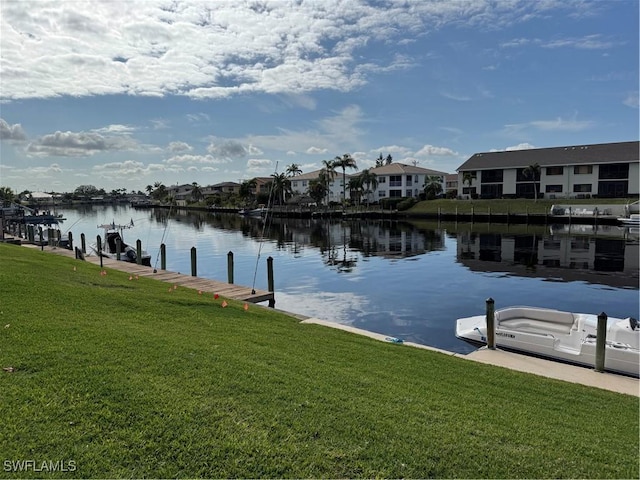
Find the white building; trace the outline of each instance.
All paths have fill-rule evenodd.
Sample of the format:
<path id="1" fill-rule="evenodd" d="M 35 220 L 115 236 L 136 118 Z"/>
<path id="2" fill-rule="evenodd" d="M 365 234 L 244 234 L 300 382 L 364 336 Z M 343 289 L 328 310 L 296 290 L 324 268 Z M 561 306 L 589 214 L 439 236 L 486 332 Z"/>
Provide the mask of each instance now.
<path id="1" fill-rule="evenodd" d="M 476 153 L 458 168 L 459 195 L 468 198 L 474 194 L 482 198 L 534 198 L 534 183 L 539 197 L 554 198 L 626 197 L 639 194 L 639 141 L 628 142 L 560 147 L 498 152 Z M 524 173 L 528 167 L 536 164 L 540 167 L 540 177 L 534 181 Z"/>
<path id="2" fill-rule="evenodd" d="M 308 194 L 309 182 L 318 179 L 320 174 L 324 170 L 318 170 L 290 177 L 291 189 L 294 195 L 303 195 Z M 327 197 L 328 202 L 341 202 L 343 191 L 343 178 L 342 171 L 335 173 L 334 177 L 329 184 L 329 191 Z M 347 201 L 350 197 L 350 192 L 348 186 L 349 179 L 355 175 L 346 174 L 345 179 L 347 186 L 345 193 Z"/>
<path id="3" fill-rule="evenodd" d="M 447 174 L 443 172 L 400 163 L 392 163 L 368 170 L 376 175 L 378 184 L 376 190 L 369 195 L 369 201 L 377 201 L 386 198 L 412 197 L 417 198 L 420 193 L 423 192 L 427 177 L 434 176 L 440 177 L 442 192 L 445 193 L 445 177 Z"/>

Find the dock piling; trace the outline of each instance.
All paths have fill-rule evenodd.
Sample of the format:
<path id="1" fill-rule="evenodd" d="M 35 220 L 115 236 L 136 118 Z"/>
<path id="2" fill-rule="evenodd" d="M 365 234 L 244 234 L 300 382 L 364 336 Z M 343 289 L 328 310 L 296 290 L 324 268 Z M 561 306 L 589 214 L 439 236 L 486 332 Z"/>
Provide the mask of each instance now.
<path id="1" fill-rule="evenodd" d="M 195 277 L 197 276 L 197 263 L 196 248 L 195 246 L 191 248 L 191 275 Z"/>
<path id="2" fill-rule="evenodd" d="M 273 263 L 273 259 L 270 255 L 267 259 L 267 265 L 268 287 L 268 291 L 273 293 L 275 290 L 274 286 Z M 275 305 L 275 299 L 273 298 L 269 300 L 269 307 L 274 309 Z"/>
<path id="3" fill-rule="evenodd" d="M 232 251 L 229 251 L 227 255 L 228 283 L 233 285 L 234 281 L 234 255 Z"/>
<path id="4" fill-rule="evenodd" d="M 607 325 L 607 321 L 608 317 L 606 313 L 602 311 L 597 318 L 596 345 L 595 368 L 595 372 L 604 372 L 605 358 L 606 335 Z"/>
<path id="5" fill-rule="evenodd" d="M 487 338 L 487 347 L 490 349 L 495 350 L 495 301 L 491 298 L 486 299 L 486 314 L 487 332 L 486 330 Z"/>

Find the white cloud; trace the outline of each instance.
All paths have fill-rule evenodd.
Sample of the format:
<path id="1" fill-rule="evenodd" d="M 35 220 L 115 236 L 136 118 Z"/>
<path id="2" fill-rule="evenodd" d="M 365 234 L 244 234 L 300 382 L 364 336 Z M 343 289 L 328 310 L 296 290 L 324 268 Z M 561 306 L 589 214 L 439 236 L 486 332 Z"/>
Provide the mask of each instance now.
<path id="1" fill-rule="evenodd" d="M 20 124 L 9 125 L 4 119 L 0 118 L 0 140 L 6 140 L 23 141 L 27 139 L 25 132 Z"/>
<path id="2" fill-rule="evenodd" d="M 255 4 L 235 1 L 197 2 L 167 2 L 163 0 L 146 0 L 142 2 L 66 2 L 44 0 L 36 2 L 1 2 L 1 14 L 3 71 L 2 98 L 9 99 L 116 94 L 159 96 L 178 94 L 199 98 L 221 98 L 249 92 L 261 92 L 299 95 L 298 105 L 313 110 L 316 102 L 305 93 L 325 89 L 347 92 L 364 85 L 371 73 L 410 68 L 416 63 L 410 56 L 394 52 L 383 54 L 374 61 L 361 61 L 360 50 L 375 44 L 405 44 L 413 38 L 452 23 L 459 27 L 494 28 L 525 21 L 558 8 L 574 8 L 581 2 L 531 2 L 527 0 L 513 0 L 509 2 L 388 2 L 377 4 L 331 0 L 319 2 L 269 2 L 257 8 Z M 602 48 L 606 41 L 594 36 L 573 42 L 587 48 Z"/>
<path id="3" fill-rule="evenodd" d="M 510 146 L 506 147 L 505 151 L 513 151 L 522 150 L 533 149 L 537 148 L 533 145 L 528 143 L 521 143 L 519 144 L 514 146 Z"/>
<path id="4" fill-rule="evenodd" d="M 27 154 L 33 156 L 51 156 L 74 157 L 91 156 L 101 152 L 111 151 L 134 150 L 138 148 L 138 144 L 127 135 L 117 135 L 109 136 L 100 134 L 95 131 L 83 132 L 73 132 L 69 131 L 65 132 L 58 131 L 52 134 L 47 134 L 32 142 L 27 147 Z"/>
<path id="5" fill-rule="evenodd" d="M 419 157 L 434 156 L 457 156 L 457 153 L 450 149 L 445 147 L 439 147 L 431 145 L 424 145 L 419 151 L 415 152 L 415 156 Z"/>
<path id="6" fill-rule="evenodd" d="M 639 108 L 640 104 L 639 94 L 638 91 L 634 91 L 636 92 L 630 92 L 625 98 L 623 102 L 623 104 L 629 107 L 637 109 Z"/>
<path id="7" fill-rule="evenodd" d="M 176 141 L 172 142 L 168 145 L 168 150 L 173 153 L 179 153 L 191 151 L 194 149 L 190 145 L 184 142 Z"/>
<path id="8" fill-rule="evenodd" d="M 321 148 L 313 146 L 307 149 L 306 152 L 308 154 L 316 155 L 317 154 L 324 154 L 328 151 L 327 150 L 326 148 Z"/>

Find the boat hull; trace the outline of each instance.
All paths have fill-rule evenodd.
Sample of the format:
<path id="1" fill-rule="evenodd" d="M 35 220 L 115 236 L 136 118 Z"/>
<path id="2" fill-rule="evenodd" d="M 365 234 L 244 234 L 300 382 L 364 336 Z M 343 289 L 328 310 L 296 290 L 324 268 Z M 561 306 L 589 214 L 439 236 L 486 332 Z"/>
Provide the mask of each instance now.
<path id="1" fill-rule="evenodd" d="M 596 359 L 596 342 L 597 316 L 588 314 L 576 314 L 551 310 L 520 307 L 496 311 L 496 321 L 495 340 L 496 346 L 503 349 L 583 366 L 594 368 Z M 608 318 L 605 352 L 605 370 L 636 377 L 640 376 L 640 328 L 632 328 L 630 319 Z M 458 319 L 456 323 L 456 336 L 476 346 L 486 345 L 486 317 L 483 315 Z M 559 322 L 540 319 L 540 316 L 553 319 L 558 313 L 567 321 Z"/>

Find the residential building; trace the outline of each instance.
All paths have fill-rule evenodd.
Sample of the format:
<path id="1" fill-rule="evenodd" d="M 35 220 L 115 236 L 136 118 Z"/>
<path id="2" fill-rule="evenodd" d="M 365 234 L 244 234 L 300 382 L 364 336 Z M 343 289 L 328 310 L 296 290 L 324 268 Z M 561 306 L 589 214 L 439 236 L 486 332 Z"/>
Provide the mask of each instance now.
<path id="1" fill-rule="evenodd" d="M 446 174 L 445 177 L 445 187 L 444 191 L 445 195 L 450 196 L 456 197 L 458 194 L 458 174 Z"/>
<path id="2" fill-rule="evenodd" d="M 639 194 L 640 172 L 639 151 L 640 141 L 571 146 L 511 151 L 476 153 L 458 168 L 458 183 L 463 187 L 459 193 L 464 199 L 477 195 L 481 198 L 533 198 L 537 191 L 538 197 L 556 198 L 625 197 Z M 539 178 L 533 179 L 527 172 L 527 168 L 537 164 L 540 168 Z"/>
<path id="3" fill-rule="evenodd" d="M 291 185 L 291 189 L 294 194 L 308 194 L 309 182 L 313 180 L 317 180 L 323 170 L 321 169 L 312 172 L 300 174 L 290 178 Z M 343 191 L 343 179 L 342 172 L 337 172 L 337 170 L 332 180 L 329 184 L 329 191 L 327 197 L 328 202 L 341 202 Z M 348 186 L 349 179 L 355 175 L 346 174 L 345 179 L 347 183 L 346 193 L 345 191 L 347 201 L 350 197 L 350 194 Z"/>
<path id="4" fill-rule="evenodd" d="M 427 177 L 434 176 L 441 177 L 442 192 L 445 192 L 445 178 L 447 174 L 444 172 L 428 169 L 416 166 L 393 162 L 393 163 L 368 170 L 376 175 L 378 184 L 376 190 L 369 194 L 369 201 L 378 201 L 385 198 L 416 197 L 423 192 Z"/>

